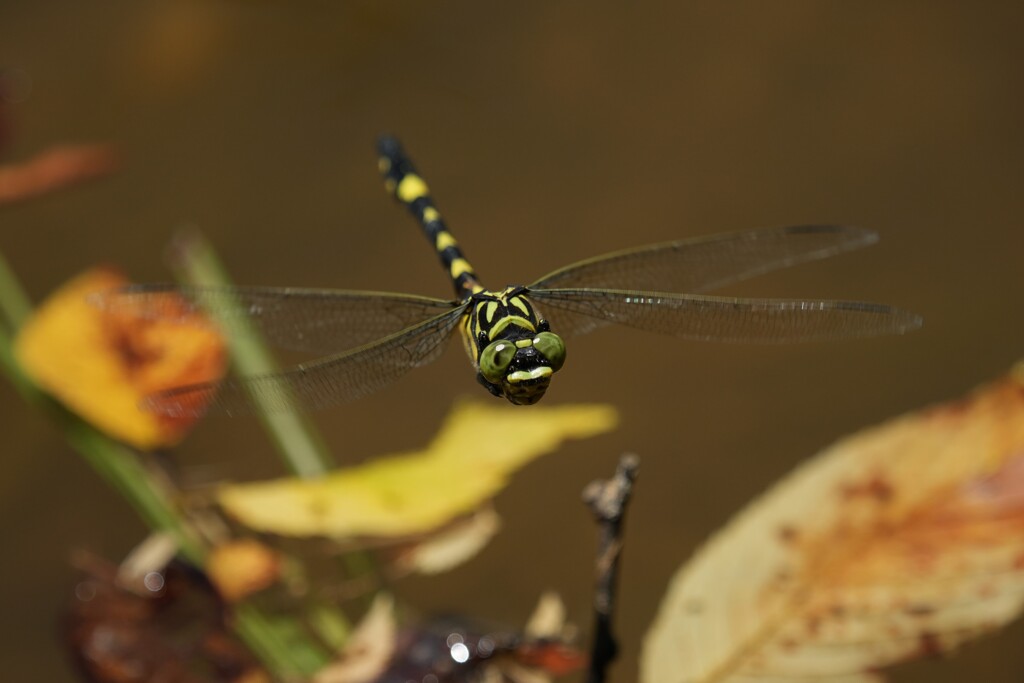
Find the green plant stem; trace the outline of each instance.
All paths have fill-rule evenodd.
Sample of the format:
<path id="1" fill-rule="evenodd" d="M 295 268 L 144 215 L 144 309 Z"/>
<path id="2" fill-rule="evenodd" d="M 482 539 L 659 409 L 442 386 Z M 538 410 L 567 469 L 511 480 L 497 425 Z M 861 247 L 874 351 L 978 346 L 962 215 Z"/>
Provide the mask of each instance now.
<path id="1" fill-rule="evenodd" d="M 182 516 L 174 503 L 174 494 L 148 471 L 132 450 L 101 433 L 37 388 L 23 372 L 14 355 L 14 331 L 20 327 L 31 311 L 30 301 L 0 253 L 0 368 L 27 402 L 40 408 L 54 420 L 69 443 L 104 480 L 122 495 L 150 528 L 170 533 L 177 541 L 181 554 L 195 566 L 203 566 L 207 550 L 200 537 Z M 308 676 L 328 661 L 328 656 L 310 643 L 281 641 L 279 630 L 269 627 L 268 618 L 252 605 L 237 605 L 234 611 L 234 628 L 250 649 L 279 677 Z"/>
<path id="2" fill-rule="evenodd" d="M 235 631 L 260 658 L 265 664 L 283 678 L 303 677 L 308 678 L 329 662 L 331 657 L 300 635 L 289 629 L 281 629 L 282 620 L 274 621 L 253 605 L 244 603 L 234 605 L 233 612 Z M 293 624 L 294 620 L 284 620 Z"/>
<path id="3" fill-rule="evenodd" d="M 312 627 L 324 643 L 333 650 L 340 651 L 351 634 L 352 627 L 350 623 L 339 614 L 338 610 L 321 605 L 315 605 L 307 612 L 307 617 Z"/>
<path id="4" fill-rule="evenodd" d="M 32 312 L 31 302 L 13 273 L 2 253 L 0 253 L 0 311 L 11 331 L 17 331 Z"/>
<path id="5" fill-rule="evenodd" d="M 29 403 L 41 407 L 58 424 L 69 443 L 107 483 L 119 491 L 145 522 L 153 529 L 167 532 L 175 538 L 183 555 L 193 562 L 201 565 L 205 552 L 197 534 L 179 515 L 172 501 L 172 494 L 148 473 L 133 451 L 99 432 L 42 392 L 23 374 L 13 353 L 13 336 L 5 328 L 0 326 L 0 366 L 16 388 Z M 13 279 L 8 277 L 0 289 L 0 309 L 9 324 L 9 316 Z M 11 275 L 8 269 L 0 278 Z M 4 271 L 4 264 L 0 264 L 0 271 Z"/>
<path id="6" fill-rule="evenodd" d="M 171 533 L 176 540 L 181 554 L 193 564 L 201 567 L 205 559 L 206 549 L 198 534 L 181 516 L 172 501 L 173 493 L 167 490 L 153 477 L 130 449 L 110 439 L 68 411 L 61 409 L 55 417 L 69 443 L 80 453 L 94 470 L 126 499 L 150 528 Z"/>
<path id="7" fill-rule="evenodd" d="M 308 478 L 323 475 L 335 466 L 325 445 L 307 417 L 299 413 L 268 413 L 260 413 L 260 417 L 290 470 L 299 477 Z M 232 282 L 211 246 L 197 231 L 179 237 L 175 244 L 175 264 L 185 282 L 198 286 L 229 286 Z M 251 323 L 243 316 L 232 316 L 229 339 L 233 362 L 239 374 L 247 376 L 271 373 L 278 369 L 275 361 Z"/>
<path id="8" fill-rule="evenodd" d="M 287 467 L 296 475 L 303 478 L 322 476 L 333 469 L 335 465 L 323 440 L 309 418 L 299 412 L 289 413 L 266 412 L 258 414 Z M 183 281 L 194 286 L 228 287 L 233 283 L 210 243 L 197 230 L 179 235 L 175 241 L 173 252 L 173 264 Z M 278 366 L 259 333 L 244 315 L 232 315 L 230 325 L 225 325 L 235 368 L 242 377 L 274 372 Z M 337 609 L 323 604 L 311 606 L 310 622 L 317 626 L 330 623 L 329 638 L 322 638 L 335 649 L 339 648 L 344 635 L 352 629 L 345 616 Z M 356 575 L 376 572 L 376 567 L 372 557 L 366 553 L 353 552 L 345 555 L 344 561 L 350 572 Z"/>

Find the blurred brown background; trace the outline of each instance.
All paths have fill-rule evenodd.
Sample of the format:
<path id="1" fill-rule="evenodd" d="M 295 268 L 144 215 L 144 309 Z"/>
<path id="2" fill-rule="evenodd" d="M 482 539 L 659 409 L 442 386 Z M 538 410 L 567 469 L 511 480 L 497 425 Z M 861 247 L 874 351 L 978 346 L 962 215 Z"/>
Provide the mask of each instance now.
<path id="1" fill-rule="evenodd" d="M 10 108 L 16 128 L 6 159 L 21 159 L 60 141 L 110 140 L 122 149 L 126 166 L 114 178 L 5 210 L 0 225 L 0 246 L 36 298 L 96 262 L 119 264 L 141 281 L 166 280 L 161 252 L 173 230 L 187 223 L 204 229 L 241 283 L 404 291 L 447 297 L 450 286 L 413 222 L 383 193 L 372 146 L 381 130 L 402 137 L 478 270 L 490 286 L 526 281 L 574 260 L 627 246 L 738 229 L 809 222 L 855 223 L 879 230 L 883 242 L 868 251 L 766 277 L 734 291 L 753 295 L 858 298 L 894 303 L 925 315 L 925 329 L 907 337 L 787 347 L 710 346 L 609 328 L 577 341 L 546 402 L 613 401 L 622 410 L 623 427 L 610 437 L 574 445 L 529 467 L 497 501 L 506 528 L 476 561 L 440 578 L 406 581 L 400 592 L 424 611 L 459 610 L 514 624 L 523 622 L 541 589 L 553 588 L 565 595 L 572 618 L 589 628 L 594 529 L 578 500 L 584 483 L 610 472 L 620 451 L 633 450 L 643 457 L 642 478 L 630 516 L 618 623 L 624 649 L 614 680 L 634 680 L 640 642 L 670 576 L 703 539 L 753 496 L 836 437 L 907 410 L 959 394 L 1024 356 L 1021 310 L 1022 200 L 1024 8 L 1020 3 L 665 3 L 636 8 L 616 3 L 448 3 L 156 0 L 106 2 L 5 0 L 0 6 L 0 65 L 20 75 Z M 84 546 L 118 559 L 143 536 L 132 513 L 6 385 L 0 385 L 0 516 L 4 532 L 0 613 L 0 658 L 4 680 L 73 681 L 61 652 L 57 622 L 72 582 L 69 551 Z M 455 344 L 441 360 L 369 399 L 316 416 L 339 458 L 349 462 L 426 443 L 456 396 L 484 397 Z M 208 466 L 219 476 L 270 477 L 281 471 L 253 421 L 208 421 L 176 452 L 183 470 Z M 894 681 L 1020 681 L 1024 673 L 1024 627 L 1018 625 L 947 660 L 898 668 Z"/>

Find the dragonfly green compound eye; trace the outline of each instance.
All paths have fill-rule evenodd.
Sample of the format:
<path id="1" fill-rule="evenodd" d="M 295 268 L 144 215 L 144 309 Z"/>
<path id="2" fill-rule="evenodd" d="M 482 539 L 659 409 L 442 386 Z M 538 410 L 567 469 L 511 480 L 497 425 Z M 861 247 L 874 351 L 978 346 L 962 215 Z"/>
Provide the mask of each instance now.
<path id="1" fill-rule="evenodd" d="M 500 383 L 505 376 L 507 370 L 516 353 L 517 348 L 513 343 L 502 340 L 493 343 L 486 347 L 480 356 L 479 368 L 482 375 L 489 381 L 496 384 Z"/>
<path id="2" fill-rule="evenodd" d="M 563 366 L 566 352 L 563 340 L 556 334 L 549 332 L 540 332 L 533 340 L 533 345 L 536 350 L 547 359 L 553 371 L 557 371 Z"/>

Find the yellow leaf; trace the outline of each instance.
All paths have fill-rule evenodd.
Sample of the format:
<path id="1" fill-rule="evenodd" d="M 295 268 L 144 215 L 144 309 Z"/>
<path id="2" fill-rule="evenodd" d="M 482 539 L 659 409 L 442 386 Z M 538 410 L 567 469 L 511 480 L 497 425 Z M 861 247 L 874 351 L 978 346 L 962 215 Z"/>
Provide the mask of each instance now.
<path id="1" fill-rule="evenodd" d="M 432 444 L 424 451 L 381 458 L 359 467 L 340 470 L 317 480 L 286 479 L 260 483 L 227 486 L 221 489 L 218 500 L 227 512 L 251 528 L 266 532 L 298 536 L 322 535 L 336 537 L 370 536 L 383 537 L 405 536 L 430 531 L 476 508 L 503 488 L 509 475 L 532 459 L 556 447 L 567 438 L 587 438 L 612 429 L 618 417 L 610 406 L 594 405 L 517 408 L 464 403 L 455 409 Z"/>
<path id="2" fill-rule="evenodd" d="M 645 642 L 640 679 L 646 683 L 706 683 L 819 679 L 859 681 L 874 680 L 869 672 L 899 661 L 946 650 L 1015 619 L 1024 606 L 1024 368 L 962 400 L 913 413 L 839 441 L 753 502 L 711 540 L 677 573 Z"/>
<path id="3" fill-rule="evenodd" d="M 123 286 L 128 282 L 119 274 L 107 269 L 93 269 L 75 278 L 49 297 L 20 331 L 14 349 L 20 364 L 33 381 L 89 422 L 114 437 L 143 450 L 172 445 L 181 439 L 195 419 L 160 416 L 140 410 L 139 403 L 145 396 L 170 387 L 219 378 L 224 372 L 225 353 L 220 334 L 205 324 L 180 324 L 182 317 L 196 315 L 186 312 L 187 303 L 177 321 L 167 321 L 139 315 L 128 307 L 108 311 L 90 303 L 88 296 Z"/>

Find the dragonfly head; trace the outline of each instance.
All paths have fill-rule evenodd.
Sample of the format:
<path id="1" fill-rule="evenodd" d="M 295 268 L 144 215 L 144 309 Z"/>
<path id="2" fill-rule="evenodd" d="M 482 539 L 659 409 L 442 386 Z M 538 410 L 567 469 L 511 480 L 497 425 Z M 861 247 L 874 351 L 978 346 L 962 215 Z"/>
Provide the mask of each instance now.
<path id="1" fill-rule="evenodd" d="M 565 347 L 561 337 L 549 331 L 543 331 L 514 339 L 502 339 L 491 342 L 481 352 L 479 358 L 479 379 L 494 395 L 504 395 L 511 403 L 519 405 L 530 405 L 540 400 L 550 384 L 551 376 L 561 368 L 565 359 Z"/>

